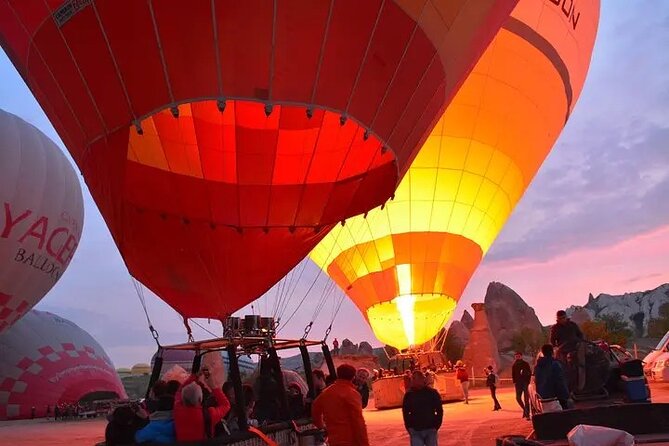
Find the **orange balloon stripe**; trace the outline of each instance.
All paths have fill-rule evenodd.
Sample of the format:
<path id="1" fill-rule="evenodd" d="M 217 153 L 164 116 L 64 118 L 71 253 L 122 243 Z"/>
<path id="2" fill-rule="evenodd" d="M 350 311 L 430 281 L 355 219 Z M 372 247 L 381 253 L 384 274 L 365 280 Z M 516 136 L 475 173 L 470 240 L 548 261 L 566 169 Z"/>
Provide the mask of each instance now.
<path id="1" fill-rule="evenodd" d="M 550 1 L 522 0 L 481 58 L 428 138 L 396 190 L 394 200 L 361 216 L 346 220 L 346 226 L 338 226 L 312 251 L 311 256 L 349 296 L 368 319 L 378 338 L 397 346 L 405 346 L 424 335 L 425 326 L 419 326 L 422 319 L 435 335 L 440 327 L 419 314 L 420 296 L 432 293 L 457 301 L 482 257 L 487 252 L 556 140 L 581 90 L 594 41 L 599 12 L 599 1 L 584 1 L 566 9 Z M 439 299 L 430 298 L 429 310 L 440 316 L 450 310 Z M 443 252 L 453 253 L 444 259 Z M 404 294 L 411 298 L 398 300 Z"/>

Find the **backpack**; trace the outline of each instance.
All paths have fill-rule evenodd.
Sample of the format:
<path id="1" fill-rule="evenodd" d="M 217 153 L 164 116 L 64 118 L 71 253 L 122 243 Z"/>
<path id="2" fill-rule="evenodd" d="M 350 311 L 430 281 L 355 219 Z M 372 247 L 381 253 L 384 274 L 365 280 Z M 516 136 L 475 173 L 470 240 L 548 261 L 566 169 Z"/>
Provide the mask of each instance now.
<path id="1" fill-rule="evenodd" d="M 458 368 L 457 372 L 456 373 L 456 379 L 457 379 L 462 382 L 467 381 L 469 380 L 467 371 L 463 368 Z"/>

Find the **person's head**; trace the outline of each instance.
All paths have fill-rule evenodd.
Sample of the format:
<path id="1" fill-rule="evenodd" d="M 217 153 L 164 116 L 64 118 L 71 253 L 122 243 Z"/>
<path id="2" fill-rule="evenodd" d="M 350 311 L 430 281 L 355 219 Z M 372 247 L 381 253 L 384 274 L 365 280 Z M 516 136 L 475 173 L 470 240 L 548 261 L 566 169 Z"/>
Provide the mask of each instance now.
<path id="1" fill-rule="evenodd" d="M 515 352 L 514 356 L 515 360 L 521 360 L 523 356 L 521 352 L 517 351 L 518 352 Z"/>
<path id="2" fill-rule="evenodd" d="M 550 344 L 546 344 L 541 347 L 541 352 L 543 356 L 544 357 L 548 358 L 552 358 L 553 356 L 553 346 Z"/>
<path id="3" fill-rule="evenodd" d="M 135 412 L 131 407 L 127 406 L 120 406 L 115 409 L 112 414 L 110 421 L 115 424 L 121 426 L 127 426 L 133 424 L 136 416 Z"/>
<path id="4" fill-rule="evenodd" d="M 459 360 L 457 361 L 455 366 L 458 367 L 464 367 L 464 364 L 462 360 Z"/>
<path id="5" fill-rule="evenodd" d="M 425 387 L 427 383 L 425 374 L 421 371 L 417 370 L 412 373 L 411 387 L 415 389 L 421 389 Z"/>
<path id="6" fill-rule="evenodd" d="M 566 323 L 568 319 L 567 318 L 566 312 L 563 310 L 559 310 L 556 314 L 556 321 L 557 323 L 562 325 Z"/>
<path id="7" fill-rule="evenodd" d="M 201 370 L 202 374 L 206 380 L 210 378 L 210 371 L 208 367 L 207 366 L 203 366 Z"/>
<path id="8" fill-rule="evenodd" d="M 169 395 L 174 396 L 177 392 L 180 386 L 181 385 L 179 381 L 175 380 L 171 380 L 167 382 L 166 387 L 166 393 Z"/>
<path id="9" fill-rule="evenodd" d="M 313 370 L 312 374 L 314 383 L 314 386 L 321 389 L 325 387 L 326 383 L 326 379 L 325 375 L 323 371 L 319 369 L 315 369 L 317 370 Z"/>
<path id="10" fill-rule="evenodd" d="M 300 386 L 296 383 L 292 383 L 288 385 L 287 390 L 288 395 L 292 397 L 301 397 L 302 395 L 302 390 Z"/>
<path id="11" fill-rule="evenodd" d="M 152 391 L 151 392 L 154 398 L 157 399 L 166 394 L 167 392 L 167 384 L 166 382 L 162 380 L 157 380 L 152 387 Z"/>
<path id="12" fill-rule="evenodd" d="M 159 398 L 156 406 L 156 410 L 159 411 L 170 411 L 173 409 L 174 403 L 174 397 L 173 395 L 165 394 Z"/>
<path id="13" fill-rule="evenodd" d="M 493 367 L 494 366 L 491 365 L 487 366 L 487 369 L 488 373 L 492 373 L 493 371 Z"/>
<path id="14" fill-rule="evenodd" d="M 192 382 L 182 388 L 181 393 L 182 400 L 184 405 L 190 407 L 196 407 L 201 405 L 202 403 L 203 394 L 202 389 L 198 383 Z"/>
<path id="15" fill-rule="evenodd" d="M 225 381 L 222 387 L 223 394 L 224 393 L 230 402 L 233 403 L 235 399 L 234 384 L 230 381 Z"/>
<path id="16" fill-rule="evenodd" d="M 370 373 L 368 369 L 364 368 L 358 368 L 356 372 L 356 378 L 355 378 L 358 383 L 362 383 L 366 382 L 369 378 L 370 377 Z"/>
<path id="17" fill-rule="evenodd" d="M 356 368 L 349 364 L 341 364 L 336 370 L 337 378 L 347 381 L 353 381 L 356 375 Z"/>

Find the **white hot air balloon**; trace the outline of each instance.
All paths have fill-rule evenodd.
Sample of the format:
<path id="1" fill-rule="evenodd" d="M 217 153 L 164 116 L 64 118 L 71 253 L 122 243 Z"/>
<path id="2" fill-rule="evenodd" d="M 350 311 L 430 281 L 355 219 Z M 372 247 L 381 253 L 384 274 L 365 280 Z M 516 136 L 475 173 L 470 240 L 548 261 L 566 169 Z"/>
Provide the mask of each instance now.
<path id="1" fill-rule="evenodd" d="M 13 114 L 0 110 L 0 333 L 5 331 L 36 304 L 54 286 L 68 266 L 78 245 L 83 225 L 83 201 L 80 183 L 72 166 L 61 150 L 49 138 L 36 128 Z"/>

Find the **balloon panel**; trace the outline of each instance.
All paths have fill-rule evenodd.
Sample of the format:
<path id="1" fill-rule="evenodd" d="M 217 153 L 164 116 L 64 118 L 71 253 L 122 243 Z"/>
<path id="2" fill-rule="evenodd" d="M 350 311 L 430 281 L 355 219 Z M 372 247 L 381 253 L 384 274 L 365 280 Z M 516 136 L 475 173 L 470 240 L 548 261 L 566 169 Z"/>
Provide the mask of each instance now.
<path id="1" fill-rule="evenodd" d="M 0 420 L 26 418 L 31 417 L 31 408 L 35 407 L 37 417 L 46 416 L 46 409 L 49 405 L 52 413 L 55 405 L 61 403 L 75 403 L 89 394 L 101 392 L 121 398 L 126 398 L 126 394 L 112 363 L 100 345 L 87 333 L 73 323 L 51 313 L 33 310 L 0 336 L 0 416 Z"/>
<path id="2" fill-rule="evenodd" d="M 83 201 L 79 180 L 71 165 L 59 148 L 43 133 L 17 116 L 0 110 L 0 334 L 6 330 L 45 296 L 60 278 L 70 263 L 78 245 L 83 226 Z"/>
<path id="3" fill-rule="evenodd" d="M 398 187 L 394 200 L 361 216 L 347 220 L 345 225 L 335 227 L 311 253 L 311 258 L 341 286 L 366 316 L 378 338 L 391 341 L 389 345 L 406 346 L 420 330 L 428 330 L 433 337 L 444 324 L 421 322 L 417 306 L 410 305 L 411 299 L 430 294 L 442 295 L 457 302 L 473 273 L 497 236 L 559 135 L 581 89 L 594 41 L 596 26 L 599 10 L 599 2 L 583 2 L 579 5 L 584 21 L 574 29 L 570 15 L 553 15 L 555 7 L 552 2 L 521 1 L 481 58 L 433 130 Z M 375 306 L 401 316 L 412 324 L 397 324 L 398 318 L 370 317 L 379 313 Z M 572 54 L 569 44 L 547 41 L 565 35 L 567 40 L 578 39 L 580 51 Z M 539 3 L 546 14 L 530 15 Z M 445 311 L 437 310 L 433 315 L 440 321 Z M 569 76 L 574 66 L 575 77 Z M 526 24 L 519 17 L 529 20 Z"/>
<path id="4" fill-rule="evenodd" d="M 495 0 L 418 1 L 344 0 L 335 2 L 293 1 L 172 1 L 98 0 L 94 2 L 31 2 L 0 0 L 0 42 L 44 109 L 83 172 L 86 182 L 132 274 L 185 316 L 221 318 L 258 297 L 294 266 L 320 239 L 332 224 L 386 202 L 434 123 L 516 2 Z"/>

